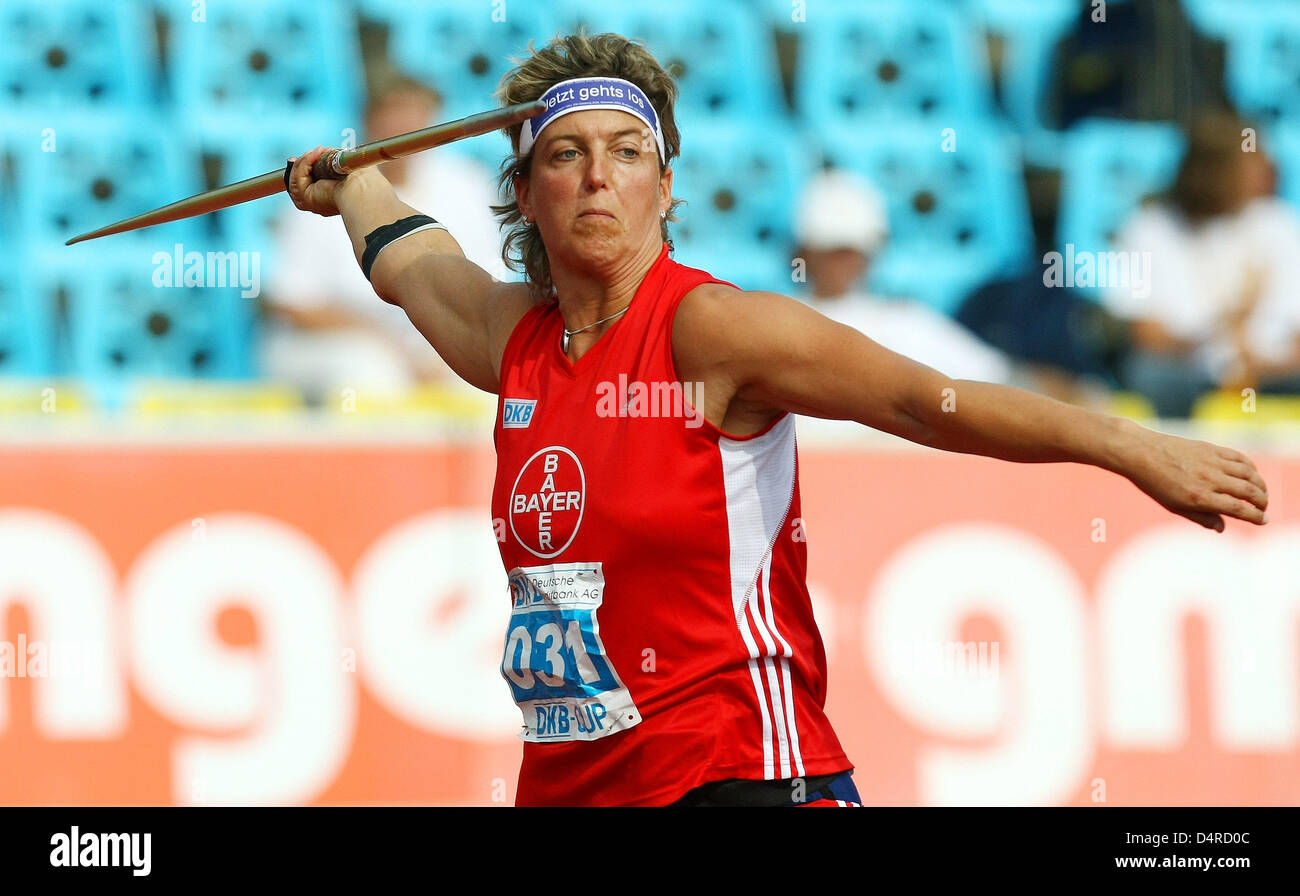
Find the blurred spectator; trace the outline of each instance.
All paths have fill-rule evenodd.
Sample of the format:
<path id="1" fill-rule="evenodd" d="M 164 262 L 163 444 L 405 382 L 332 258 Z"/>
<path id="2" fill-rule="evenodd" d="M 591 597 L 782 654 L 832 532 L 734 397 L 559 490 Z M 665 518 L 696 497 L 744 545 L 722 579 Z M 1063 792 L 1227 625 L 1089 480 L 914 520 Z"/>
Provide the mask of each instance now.
<path id="1" fill-rule="evenodd" d="M 1128 325 L 1096 301 L 1090 288 L 1047 286 L 1041 266 L 999 276 L 975 289 L 962 303 L 953 317 L 979 337 L 1006 354 L 1016 365 L 1020 380 L 1016 385 L 1064 401 L 1101 410 L 1109 408 L 1110 390 L 1119 385 L 1118 366 L 1128 351 Z"/>
<path id="2" fill-rule="evenodd" d="M 1187 416 L 1199 394 L 1216 387 L 1236 390 L 1248 386 L 1274 392 L 1300 392 L 1300 214 L 1274 196 L 1276 178 L 1272 160 L 1261 150 L 1248 152 L 1243 122 L 1230 115 L 1211 113 L 1199 118 L 1190 130 L 1188 147 L 1173 185 L 1165 194 L 1145 203 L 1125 224 L 1115 243 L 1119 251 L 1150 252 L 1149 287 L 1108 290 L 1105 300 L 1112 311 L 1133 322 L 1133 348 L 1123 368 L 1127 387 L 1147 396 L 1161 416 Z"/>
<path id="3" fill-rule="evenodd" d="M 422 382 L 456 381 L 454 375 L 399 308 L 380 301 L 361 272 L 340 219 L 306 214 L 290 209 L 278 223 L 279 259 L 269 287 L 261 359 L 264 376 L 296 384 L 314 404 L 344 388 L 388 392 L 400 391 Z M 446 146 L 384 164 L 382 170 L 402 200 L 446 225 L 467 256 L 499 280 L 516 279 L 501 262 L 501 233 L 489 207 L 499 200 L 492 172 Z M 429 126 L 439 117 L 441 101 L 436 91 L 411 78 L 391 72 L 378 77 L 367 100 L 364 141 L 376 140 Z"/>
<path id="4" fill-rule="evenodd" d="M 1229 109 L 1223 78 L 1224 56 L 1223 45 L 1197 32 L 1179 0 L 1125 0 L 1099 4 L 1090 0 L 1078 0 L 1079 11 L 1074 24 L 1053 49 L 1052 77 L 1046 99 L 1048 119 L 1058 128 L 1067 128 L 1082 119 L 1092 117 L 1172 121 L 1187 125 L 1196 114 L 1207 108 Z"/>
<path id="5" fill-rule="evenodd" d="M 934 368 L 951 377 L 992 382 L 1007 382 L 1011 374 L 1010 364 L 1000 352 L 988 346 L 956 322 L 919 301 L 870 295 L 862 286 L 872 260 L 887 239 L 888 227 L 884 202 L 871 184 L 845 171 L 829 171 L 814 177 L 799 201 L 795 230 L 798 256 L 805 260 L 810 289 L 807 304 L 835 321 L 853 327 L 885 347 Z"/>

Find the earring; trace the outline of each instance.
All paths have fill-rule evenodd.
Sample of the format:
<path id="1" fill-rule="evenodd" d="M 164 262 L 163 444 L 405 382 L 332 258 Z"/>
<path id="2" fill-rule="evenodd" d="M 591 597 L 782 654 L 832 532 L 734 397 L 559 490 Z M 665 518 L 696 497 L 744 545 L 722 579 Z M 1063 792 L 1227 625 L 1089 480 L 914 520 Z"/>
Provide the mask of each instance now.
<path id="1" fill-rule="evenodd" d="M 661 219 L 666 220 L 666 211 L 661 211 Z"/>

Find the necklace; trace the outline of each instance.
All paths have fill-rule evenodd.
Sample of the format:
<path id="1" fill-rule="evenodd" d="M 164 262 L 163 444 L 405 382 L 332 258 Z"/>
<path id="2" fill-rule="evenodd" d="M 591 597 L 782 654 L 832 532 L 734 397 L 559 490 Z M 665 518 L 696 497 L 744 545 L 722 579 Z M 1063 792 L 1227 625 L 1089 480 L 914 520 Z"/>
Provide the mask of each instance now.
<path id="1" fill-rule="evenodd" d="M 579 329 L 573 330 L 563 329 L 562 351 L 567 354 L 571 337 L 580 333 L 584 332 L 613 319 L 626 312 L 631 305 L 609 316 Z"/>

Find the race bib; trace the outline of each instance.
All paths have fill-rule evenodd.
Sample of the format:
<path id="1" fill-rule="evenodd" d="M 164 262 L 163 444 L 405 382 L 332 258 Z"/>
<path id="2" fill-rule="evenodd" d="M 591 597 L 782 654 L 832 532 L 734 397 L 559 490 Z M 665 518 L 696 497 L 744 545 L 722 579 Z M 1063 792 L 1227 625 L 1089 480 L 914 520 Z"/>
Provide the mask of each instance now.
<path id="1" fill-rule="evenodd" d="M 568 563 L 513 569 L 509 575 L 512 609 L 505 645 L 502 671 L 524 716 L 523 740 L 533 742 L 594 740 L 636 725 L 642 719 L 626 687 L 622 684 L 601 643 L 597 615 L 603 599 L 604 581 L 602 563 Z"/>

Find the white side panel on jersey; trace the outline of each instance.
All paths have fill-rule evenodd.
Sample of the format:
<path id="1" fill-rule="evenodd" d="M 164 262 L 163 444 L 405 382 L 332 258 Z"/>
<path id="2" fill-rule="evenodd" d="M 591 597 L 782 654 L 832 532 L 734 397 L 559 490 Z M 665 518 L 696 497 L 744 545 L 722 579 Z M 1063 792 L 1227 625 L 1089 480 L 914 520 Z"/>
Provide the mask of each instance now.
<path id="1" fill-rule="evenodd" d="M 793 496 L 795 469 L 795 437 L 794 414 L 787 414 L 767 432 L 756 438 L 745 440 L 719 439 L 718 444 L 723 466 L 727 509 L 733 607 L 738 621 L 743 617 L 743 604 L 752 596 L 763 561 L 772 548 L 778 529 L 789 510 Z"/>
<path id="2" fill-rule="evenodd" d="M 788 778 L 803 771 L 786 658 L 792 653 L 780 631 L 768 586 L 772 549 L 792 503 L 795 481 L 795 446 L 794 415 L 786 415 L 763 436 L 747 440 L 719 439 L 719 449 L 723 465 L 729 535 L 731 597 L 739 631 L 751 657 L 749 665 L 762 720 L 763 778 Z M 782 674 L 777 671 L 773 658 L 778 656 Z"/>

